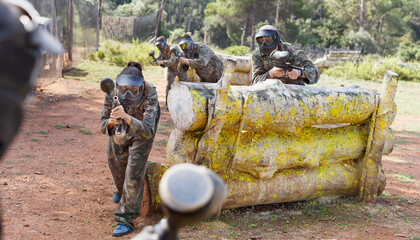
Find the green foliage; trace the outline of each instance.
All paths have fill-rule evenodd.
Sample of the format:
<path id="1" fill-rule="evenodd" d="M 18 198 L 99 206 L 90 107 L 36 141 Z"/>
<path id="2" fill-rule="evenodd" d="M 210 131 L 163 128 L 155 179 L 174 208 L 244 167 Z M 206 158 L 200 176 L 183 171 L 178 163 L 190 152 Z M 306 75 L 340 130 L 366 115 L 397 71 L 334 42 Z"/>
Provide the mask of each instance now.
<path id="1" fill-rule="evenodd" d="M 420 43 L 415 44 L 413 43 L 407 46 L 401 45 L 400 46 L 398 52 L 398 53 L 402 60 L 407 61 L 420 61 Z"/>
<path id="2" fill-rule="evenodd" d="M 171 42 L 177 44 L 179 41 L 181 37 L 185 32 L 183 28 L 178 28 L 174 29 L 174 30 L 170 32 L 170 36 Z"/>
<path id="3" fill-rule="evenodd" d="M 239 56 L 243 56 L 250 52 L 250 48 L 246 46 L 231 46 L 223 50 L 223 54 L 224 53 L 231 55 Z"/>
<path id="4" fill-rule="evenodd" d="M 158 5 L 156 1 L 155 1 L 134 0 L 133 0 L 129 2 L 118 6 L 114 11 L 115 16 L 116 15 L 123 16 L 146 16 L 156 12 L 158 9 Z"/>
<path id="5" fill-rule="evenodd" d="M 398 58 L 386 58 L 382 61 L 373 56 L 367 57 L 361 62 L 358 65 L 350 62 L 342 65 L 327 69 L 323 73 L 328 75 L 334 77 L 349 79 L 379 80 L 383 78 L 386 70 L 390 70 L 398 74 L 400 80 L 420 82 L 420 71 L 418 71 L 418 65 L 405 65 L 399 62 Z"/>
<path id="6" fill-rule="evenodd" d="M 351 49 L 360 48 L 363 54 L 374 53 L 376 53 L 377 49 L 377 47 L 375 41 L 371 35 L 366 31 L 362 29 L 361 28 L 358 32 L 350 31 L 347 35 L 342 38 L 341 43 L 343 46 L 347 46 L 351 48 Z"/>
<path id="7" fill-rule="evenodd" d="M 96 57 L 100 60 L 103 60 L 105 58 L 105 54 L 104 51 L 100 50 L 99 49 L 96 53 Z"/>
<path id="8" fill-rule="evenodd" d="M 105 45 L 105 52 L 106 60 L 115 64 L 118 66 L 122 67 L 126 66 L 127 63 L 131 61 L 139 62 L 142 66 L 149 65 L 151 60 L 148 54 L 151 50 L 155 50 L 156 53 L 158 50 L 153 44 L 149 44 L 146 42 L 140 42 L 136 39 L 133 39 L 133 44 L 127 44 L 121 45 L 123 44 L 118 42 L 112 41 L 108 41 Z"/>

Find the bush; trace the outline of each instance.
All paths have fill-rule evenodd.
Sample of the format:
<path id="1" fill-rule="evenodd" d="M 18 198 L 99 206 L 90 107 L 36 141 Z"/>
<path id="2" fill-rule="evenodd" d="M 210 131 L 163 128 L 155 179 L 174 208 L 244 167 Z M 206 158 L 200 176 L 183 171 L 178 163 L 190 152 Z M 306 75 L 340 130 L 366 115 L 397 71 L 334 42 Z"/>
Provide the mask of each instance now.
<path id="1" fill-rule="evenodd" d="M 99 49 L 96 53 L 96 57 L 100 60 L 103 60 L 105 58 L 105 54 L 104 51 L 100 50 Z"/>
<path id="2" fill-rule="evenodd" d="M 406 65 L 401 64 L 397 58 L 386 58 L 381 61 L 380 59 L 372 57 L 365 57 L 365 59 L 357 65 L 353 63 L 348 63 L 331 68 L 325 70 L 323 73 L 332 77 L 335 77 L 349 79 L 379 80 L 383 78 L 386 70 L 390 70 L 398 74 L 400 80 L 414 81 L 419 82 L 420 80 L 420 71 L 418 71 L 419 66 L 418 64 Z"/>
<path id="3" fill-rule="evenodd" d="M 414 44 L 414 43 L 407 46 L 401 45 L 400 46 L 398 52 L 398 54 L 403 61 L 420 61 L 420 44 Z"/>
<path id="4" fill-rule="evenodd" d="M 377 47 L 375 41 L 371 35 L 366 31 L 362 29 L 361 29 L 357 32 L 351 31 L 345 36 L 341 39 L 341 45 L 343 46 L 347 46 L 353 49 L 356 48 L 360 48 L 362 53 L 362 54 L 375 53 L 376 53 L 377 49 Z"/>
<path id="5" fill-rule="evenodd" d="M 110 41 L 105 44 L 105 52 L 106 60 L 115 64 L 122 67 L 126 65 L 129 61 L 133 61 L 138 62 L 143 66 L 151 65 L 150 63 L 151 59 L 148 55 L 151 49 L 158 53 L 159 51 L 153 44 L 149 44 L 146 42 L 139 42 L 138 39 L 133 39 L 132 44 L 126 44 L 122 45 L 122 43 L 114 41 Z"/>
<path id="6" fill-rule="evenodd" d="M 243 56 L 250 52 L 250 48 L 246 46 L 230 46 L 222 51 L 223 53 L 231 55 L 239 56 Z"/>

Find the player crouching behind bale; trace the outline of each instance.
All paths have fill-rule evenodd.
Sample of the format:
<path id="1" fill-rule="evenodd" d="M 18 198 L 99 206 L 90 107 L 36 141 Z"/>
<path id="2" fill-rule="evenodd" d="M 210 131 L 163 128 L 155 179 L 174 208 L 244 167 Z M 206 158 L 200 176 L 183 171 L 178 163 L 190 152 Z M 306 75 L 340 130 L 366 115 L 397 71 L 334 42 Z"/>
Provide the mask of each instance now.
<path id="1" fill-rule="evenodd" d="M 117 226 L 113 232 L 113 236 L 121 236 L 127 234 L 133 230 L 133 219 L 139 216 L 143 194 L 143 190 L 145 177 L 146 163 L 151 150 L 157 127 L 160 115 L 160 108 L 158 100 L 158 96 L 154 85 L 145 81 L 143 77 L 141 64 L 134 62 L 129 62 L 126 68 L 122 70 L 116 79 L 116 88 L 114 88 L 114 82 L 109 78 L 104 78 L 101 82 L 101 89 L 106 92 L 103 110 L 101 113 L 101 132 L 109 136 L 106 154 L 108 163 L 114 182 L 116 190 L 113 197 L 113 201 L 118 204 L 114 216 Z"/>

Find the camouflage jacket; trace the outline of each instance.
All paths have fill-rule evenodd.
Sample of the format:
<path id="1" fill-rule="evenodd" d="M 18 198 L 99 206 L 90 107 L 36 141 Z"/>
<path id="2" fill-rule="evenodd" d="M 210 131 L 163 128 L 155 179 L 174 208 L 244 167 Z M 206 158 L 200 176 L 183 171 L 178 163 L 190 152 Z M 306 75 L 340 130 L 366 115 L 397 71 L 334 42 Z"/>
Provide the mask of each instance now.
<path id="1" fill-rule="evenodd" d="M 223 75 L 224 67 L 222 60 L 216 56 L 214 52 L 204 43 L 194 43 L 192 56 L 186 56 L 190 62 L 190 67 L 195 69 L 198 76 L 200 77 L 202 82 L 210 82 L 214 83 L 218 81 Z"/>
<path id="2" fill-rule="evenodd" d="M 304 52 L 295 46 L 288 43 L 281 42 L 278 46 L 277 50 L 282 51 L 289 51 L 290 55 L 287 61 L 293 65 L 303 67 L 306 69 L 304 71 L 307 77 L 308 78 L 302 78 L 297 81 L 291 80 L 287 77 L 281 78 L 282 82 L 287 83 L 292 83 L 300 85 L 311 84 L 315 84 L 319 80 L 320 74 L 318 70 L 314 64 L 308 59 Z M 253 83 L 264 81 L 269 77 L 269 70 L 274 67 L 273 60 L 268 56 L 263 56 L 260 52 L 259 48 L 256 48 L 252 56 L 252 77 Z"/>
<path id="3" fill-rule="evenodd" d="M 131 117 L 131 125 L 127 129 L 127 136 L 125 141 L 128 142 L 136 140 L 153 140 L 155 135 L 158 123 L 160 116 L 160 108 L 158 100 L 158 95 L 155 87 L 152 83 L 145 82 L 146 85 L 144 94 L 136 107 L 132 107 L 127 109 L 125 107 L 124 109 Z M 100 124 L 101 132 L 111 137 L 113 136 L 115 125 L 111 130 L 108 126 L 108 120 L 110 116 L 111 111 L 113 108 L 112 93 L 110 94 L 105 94 L 105 97 L 103 109 L 101 113 L 101 119 Z"/>
<path id="4" fill-rule="evenodd" d="M 174 54 L 170 52 L 170 46 L 168 43 L 167 46 L 163 51 L 160 51 L 160 55 L 156 58 L 163 61 L 163 65 L 160 66 L 162 67 L 166 67 L 169 69 L 167 70 L 173 71 L 176 75 L 180 74 L 180 73 L 177 68 L 178 63 L 177 56 Z"/>

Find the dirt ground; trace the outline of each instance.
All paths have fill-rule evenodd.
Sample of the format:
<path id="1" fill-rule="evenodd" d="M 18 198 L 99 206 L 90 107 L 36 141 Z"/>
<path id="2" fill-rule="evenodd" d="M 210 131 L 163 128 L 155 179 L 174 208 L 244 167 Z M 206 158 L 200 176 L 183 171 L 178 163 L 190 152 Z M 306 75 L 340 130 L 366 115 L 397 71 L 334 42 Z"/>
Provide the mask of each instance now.
<path id="1" fill-rule="evenodd" d="M 99 131 L 100 113 L 103 101 L 103 95 L 98 86 L 72 79 L 64 79 L 37 91 L 27 102 L 24 122 L 18 135 L 2 160 L 0 167 L 0 184 L 3 233 L 3 239 L 112 239 L 111 233 L 115 226 L 113 216 L 116 205 L 112 202 L 113 184 L 105 158 L 106 136 Z M 340 199 L 333 201 L 310 201 L 249 207 L 222 211 L 219 219 L 210 219 L 185 228 L 180 233 L 181 239 L 420 239 L 420 132 L 404 131 L 405 120 L 414 118 L 420 124 L 420 117 L 398 114 L 392 128 L 396 134 L 396 145 L 392 154 L 383 157 L 383 168 L 387 176 L 387 183 L 384 194 L 380 197 L 377 204 L 362 204 L 351 198 Z M 165 163 L 166 142 L 173 127 L 169 114 L 164 108 L 165 81 L 158 79 L 157 84 L 162 114 L 154 146 L 148 160 Z M 134 232 L 119 239 L 129 239 L 141 231 L 144 226 L 157 223 L 163 214 L 155 214 L 144 218 L 137 218 Z"/>

